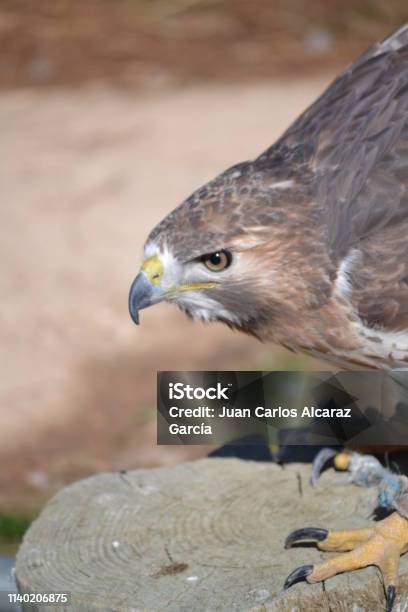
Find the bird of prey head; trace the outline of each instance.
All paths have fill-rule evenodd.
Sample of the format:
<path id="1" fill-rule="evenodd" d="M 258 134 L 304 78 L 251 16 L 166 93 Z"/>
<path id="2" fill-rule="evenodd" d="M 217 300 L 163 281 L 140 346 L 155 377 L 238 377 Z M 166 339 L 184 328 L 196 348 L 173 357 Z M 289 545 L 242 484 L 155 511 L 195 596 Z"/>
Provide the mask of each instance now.
<path id="1" fill-rule="evenodd" d="M 164 219 L 151 233 L 145 245 L 145 257 L 141 271 L 134 282 L 130 294 L 130 309 L 133 319 L 137 322 L 140 309 L 163 300 L 175 303 L 188 314 L 206 321 L 220 320 L 232 326 L 256 333 L 258 328 L 272 319 L 274 309 L 284 308 L 286 301 L 290 300 L 291 286 L 295 281 L 289 282 L 288 268 L 295 257 L 288 242 L 288 231 L 293 240 L 301 240 L 307 229 L 287 206 L 288 199 L 300 199 L 291 170 L 279 169 L 279 159 L 273 165 L 269 161 L 246 162 L 233 167 L 197 191 Z M 295 277 L 297 273 L 296 266 L 293 270 Z M 275 292 L 271 296 L 271 286 Z"/>
<path id="2" fill-rule="evenodd" d="M 156 226 L 146 241 L 142 267 L 130 290 L 129 307 L 133 320 L 138 323 L 140 310 L 163 300 L 174 303 L 189 315 L 208 321 L 218 320 L 262 338 L 269 338 L 292 348 L 371 366 L 408 359 L 408 335 L 401 341 L 408 328 L 408 103 L 408 25 L 383 41 L 377 43 L 349 67 L 328 89 L 283 135 L 276 143 L 256 159 L 232 167 L 195 192 Z"/>

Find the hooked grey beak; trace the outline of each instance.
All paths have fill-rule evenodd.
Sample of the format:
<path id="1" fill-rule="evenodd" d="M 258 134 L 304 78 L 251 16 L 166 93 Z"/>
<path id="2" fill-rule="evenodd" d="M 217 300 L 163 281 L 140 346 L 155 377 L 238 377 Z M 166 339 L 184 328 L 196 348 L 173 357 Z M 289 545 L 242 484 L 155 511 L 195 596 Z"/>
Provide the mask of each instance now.
<path id="1" fill-rule="evenodd" d="M 139 323 L 139 310 L 140 310 L 160 301 L 163 299 L 163 291 L 159 286 L 151 284 L 144 272 L 140 272 L 136 277 L 131 286 L 129 294 L 128 304 L 130 316 L 137 326 Z"/>

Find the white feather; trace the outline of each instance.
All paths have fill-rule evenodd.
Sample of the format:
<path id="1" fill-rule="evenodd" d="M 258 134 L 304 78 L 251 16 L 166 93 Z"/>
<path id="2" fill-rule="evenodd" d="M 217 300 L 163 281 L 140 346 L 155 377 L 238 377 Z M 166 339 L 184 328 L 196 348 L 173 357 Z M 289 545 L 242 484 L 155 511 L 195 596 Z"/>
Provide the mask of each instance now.
<path id="1" fill-rule="evenodd" d="M 352 291 L 351 276 L 352 271 L 355 264 L 360 260 L 361 254 L 358 249 L 353 249 L 343 260 L 340 265 L 338 270 L 336 279 L 335 284 L 335 289 L 338 293 L 344 297 L 348 297 Z"/>

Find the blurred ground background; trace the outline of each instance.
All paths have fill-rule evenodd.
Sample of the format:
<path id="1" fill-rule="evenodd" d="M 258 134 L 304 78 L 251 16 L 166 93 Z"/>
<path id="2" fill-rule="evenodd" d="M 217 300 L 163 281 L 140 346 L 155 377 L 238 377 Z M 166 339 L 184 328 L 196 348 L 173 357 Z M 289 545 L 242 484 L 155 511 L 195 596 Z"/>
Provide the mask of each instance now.
<path id="1" fill-rule="evenodd" d="M 319 93 L 333 76 L 368 45 L 408 20 L 406 1 L 296 0 L 149 0 L 41 0 L 2 0 L 0 7 L 0 174 L 1 196 L 0 250 L 0 460 L 0 536 L 12 546 L 26 523 L 48 497 L 63 484 L 96 471 L 168 464 L 208 452 L 204 447 L 157 447 L 155 439 L 155 378 L 157 369 L 287 369 L 315 365 L 215 325 L 194 324 L 168 305 L 141 312 L 141 327 L 133 326 L 127 312 L 127 291 L 140 263 L 143 242 L 152 226 L 192 191 L 231 164 L 260 154 Z"/>

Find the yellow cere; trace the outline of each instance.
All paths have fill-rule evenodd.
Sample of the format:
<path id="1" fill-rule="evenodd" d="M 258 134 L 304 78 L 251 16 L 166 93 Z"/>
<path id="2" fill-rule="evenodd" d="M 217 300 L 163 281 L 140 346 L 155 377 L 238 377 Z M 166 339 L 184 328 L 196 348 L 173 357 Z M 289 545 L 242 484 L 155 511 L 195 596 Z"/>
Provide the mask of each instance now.
<path id="1" fill-rule="evenodd" d="M 151 284 L 156 285 L 160 284 L 163 274 L 163 266 L 158 256 L 156 255 L 150 257 L 143 262 L 141 270 L 144 272 Z"/>

